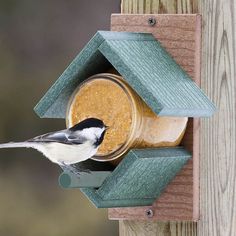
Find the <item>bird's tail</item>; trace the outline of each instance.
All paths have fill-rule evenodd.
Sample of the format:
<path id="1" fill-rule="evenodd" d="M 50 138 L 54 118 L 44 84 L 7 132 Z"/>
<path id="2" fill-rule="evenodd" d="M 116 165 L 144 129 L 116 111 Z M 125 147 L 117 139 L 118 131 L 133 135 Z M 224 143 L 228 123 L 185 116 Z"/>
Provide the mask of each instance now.
<path id="1" fill-rule="evenodd" d="M 21 147 L 34 148 L 34 144 L 30 142 L 8 142 L 10 143 L 6 143 L 0 144 L 0 148 L 19 148 Z"/>

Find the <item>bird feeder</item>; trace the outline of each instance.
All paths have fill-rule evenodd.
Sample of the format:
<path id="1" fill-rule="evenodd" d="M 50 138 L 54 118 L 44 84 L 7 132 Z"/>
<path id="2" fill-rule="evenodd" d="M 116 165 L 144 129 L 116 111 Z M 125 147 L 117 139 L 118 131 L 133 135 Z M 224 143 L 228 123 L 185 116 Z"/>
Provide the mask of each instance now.
<path id="1" fill-rule="evenodd" d="M 157 39 L 150 33 L 115 32 L 109 31 L 98 31 L 68 67 L 35 107 L 36 113 L 42 118 L 66 118 L 66 109 L 71 96 L 77 87 L 86 79 L 94 74 L 103 73 L 113 68 L 117 71 L 155 113 L 160 116 L 191 117 L 209 117 L 213 115 L 215 107 L 199 87 L 177 63 Z M 188 150 L 184 147 L 173 147 L 169 148 L 135 149 L 130 150 L 119 164 L 115 167 L 106 163 L 89 160 L 77 165 L 91 170 L 91 173 L 82 173 L 79 179 L 72 174 L 62 173 L 59 179 L 60 184 L 66 188 L 80 188 L 83 193 L 87 196 L 96 207 L 101 208 L 144 206 L 152 205 L 161 195 L 168 185 L 185 165 L 187 162 L 191 162 L 192 150 Z"/>

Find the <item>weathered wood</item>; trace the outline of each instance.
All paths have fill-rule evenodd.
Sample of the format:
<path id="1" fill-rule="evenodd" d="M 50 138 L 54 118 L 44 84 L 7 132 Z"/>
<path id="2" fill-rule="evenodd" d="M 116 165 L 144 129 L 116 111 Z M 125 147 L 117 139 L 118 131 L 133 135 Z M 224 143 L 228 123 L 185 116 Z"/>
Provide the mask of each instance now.
<path id="1" fill-rule="evenodd" d="M 197 224 L 193 222 L 171 222 L 165 223 L 161 222 L 143 221 L 120 221 L 119 227 L 119 231 L 121 236 L 174 236 L 197 236 Z"/>
<path id="2" fill-rule="evenodd" d="M 201 86 L 213 100 L 218 108 L 218 112 L 213 119 L 201 121 L 201 157 L 200 180 L 201 184 L 200 193 L 200 201 L 201 217 L 199 223 L 188 223 L 184 222 L 176 223 L 161 223 L 153 222 L 145 223 L 150 225 L 147 230 L 144 223 L 129 221 L 120 221 L 120 236 L 139 236 L 143 235 L 174 236 L 232 236 L 236 234 L 235 187 L 236 168 L 235 155 L 236 152 L 235 147 L 236 140 L 235 125 L 235 57 L 236 53 L 235 48 L 236 43 L 235 30 L 236 24 L 235 19 L 236 9 L 234 0 L 225 1 L 221 0 L 216 1 L 180 0 L 153 1 L 145 0 L 122 0 L 122 13 L 201 13 L 203 18 L 202 51 L 201 82 Z M 152 2 L 152 6 L 150 11 L 150 2 Z M 198 1 L 200 5 L 198 12 Z"/>
<path id="3" fill-rule="evenodd" d="M 236 64 L 236 4 L 234 0 L 230 0 L 226 1 L 222 0 L 217 0 L 207 1 L 201 1 L 200 10 L 203 16 L 204 21 L 203 28 L 202 51 L 202 78 L 201 83 L 202 87 L 215 102 L 219 110 L 212 119 L 208 120 L 203 119 L 201 123 L 201 165 L 200 186 L 201 220 L 199 223 L 198 235 L 203 236 L 231 236 L 236 235 L 236 161 L 236 125 Z"/>
<path id="4" fill-rule="evenodd" d="M 165 13 L 174 14 L 179 13 L 177 14 L 190 13 L 198 13 L 198 1 L 196 0 L 122 0 L 121 7 L 121 13 L 128 14 L 158 14 Z"/>
<path id="5" fill-rule="evenodd" d="M 155 15 L 119 14 L 113 14 L 111 20 L 111 29 L 115 31 L 129 31 L 148 32 L 153 34 L 180 65 L 183 69 L 189 73 L 197 84 L 200 84 L 200 44 L 201 35 L 200 30 L 201 24 L 199 15 L 194 14 L 190 15 L 163 14 Z M 193 123 L 192 119 L 189 122 L 182 144 L 185 148 L 193 153 L 193 161 L 189 161 L 186 167 L 176 176 L 175 180 L 172 181 L 164 192 L 151 207 L 154 213 L 152 219 L 163 220 L 199 220 L 199 120 L 195 119 Z M 143 220 L 147 219 L 145 212 L 150 206 L 149 207 L 131 208 L 117 208 L 109 210 L 109 219 Z M 157 22 L 156 25 L 150 27 L 147 20 L 151 17 L 155 18 Z"/>
<path id="6" fill-rule="evenodd" d="M 144 235 L 153 236 L 157 235 L 160 236 L 175 236 L 179 235 L 184 236 L 193 236 L 197 235 L 196 223 L 189 222 L 191 223 L 184 222 L 176 223 L 167 223 L 163 222 L 161 223 L 153 222 L 149 222 L 150 227 L 146 231 L 145 223 L 130 221 L 120 221 L 119 226 L 120 232 L 120 236 L 140 236 Z M 121 9 L 121 13 L 133 13 L 137 14 L 139 13 L 143 14 L 144 13 L 148 14 L 163 13 L 198 13 L 198 0 L 122 0 Z M 188 228 L 187 233 L 184 229 Z"/>

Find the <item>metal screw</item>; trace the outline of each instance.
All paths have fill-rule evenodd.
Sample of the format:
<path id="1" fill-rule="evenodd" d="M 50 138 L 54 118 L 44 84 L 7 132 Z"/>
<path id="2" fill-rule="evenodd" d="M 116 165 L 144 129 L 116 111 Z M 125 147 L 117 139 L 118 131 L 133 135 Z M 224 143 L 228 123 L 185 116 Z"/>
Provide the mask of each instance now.
<path id="1" fill-rule="evenodd" d="M 145 213 L 147 214 L 145 215 L 149 218 L 152 218 L 154 214 L 153 210 L 151 209 L 147 209 Z"/>
<path id="2" fill-rule="evenodd" d="M 148 23 L 150 26 L 154 26 L 156 23 L 156 19 L 151 17 L 151 18 L 148 19 Z"/>

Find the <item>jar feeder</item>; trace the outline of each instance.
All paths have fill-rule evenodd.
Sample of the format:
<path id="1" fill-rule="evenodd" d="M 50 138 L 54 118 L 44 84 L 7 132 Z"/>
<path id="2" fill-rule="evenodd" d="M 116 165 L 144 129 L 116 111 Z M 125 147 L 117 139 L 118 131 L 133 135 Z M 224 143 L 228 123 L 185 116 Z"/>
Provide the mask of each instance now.
<path id="1" fill-rule="evenodd" d="M 152 34 L 148 33 L 117 32 L 105 31 L 98 31 L 39 102 L 35 108 L 36 113 L 42 118 L 61 118 L 66 119 L 66 111 L 69 100 L 75 89 L 86 79 L 94 74 L 103 73 L 113 68 L 121 75 L 151 109 L 159 116 L 192 117 L 211 117 L 215 111 L 215 107 L 204 93 L 162 46 L 160 42 L 154 38 Z M 115 167 L 107 163 L 103 163 L 92 160 L 88 160 L 77 165 L 91 170 L 90 174 L 86 173 L 82 173 L 79 179 L 71 174 L 66 173 L 62 173 L 59 179 L 59 183 L 66 188 L 80 188 L 83 193 L 89 198 L 96 207 L 101 208 L 141 206 L 151 205 L 161 194 L 170 182 L 188 161 L 191 161 L 191 153 L 183 147 L 173 147 L 169 148 L 131 149 L 119 164 Z"/>

